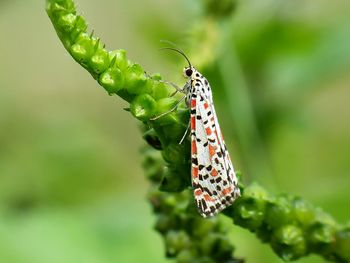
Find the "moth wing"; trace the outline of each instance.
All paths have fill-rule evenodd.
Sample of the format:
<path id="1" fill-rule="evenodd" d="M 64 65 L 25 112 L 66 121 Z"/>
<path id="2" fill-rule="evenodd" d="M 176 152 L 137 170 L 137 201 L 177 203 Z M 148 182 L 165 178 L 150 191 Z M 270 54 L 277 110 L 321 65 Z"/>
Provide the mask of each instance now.
<path id="1" fill-rule="evenodd" d="M 194 195 L 200 214 L 205 217 L 215 215 L 231 204 L 240 194 L 237 185 L 237 181 L 230 158 L 223 140 L 214 107 L 211 98 L 211 93 L 206 94 L 202 92 L 197 92 L 195 100 L 195 103 L 191 103 L 191 127 L 192 149 L 192 183 L 194 190 Z"/>
<path id="2" fill-rule="evenodd" d="M 216 129 L 216 133 L 219 143 L 221 147 L 221 150 L 223 154 L 225 166 L 226 168 L 229 181 L 233 183 L 235 185 L 238 192 L 238 195 L 240 195 L 238 185 L 237 187 L 238 182 L 233 165 L 225 143 L 224 140 L 218 120 L 216 113 L 215 108 L 213 104 L 211 104 L 211 111 L 212 111 L 214 116 L 215 116 L 214 120 Z"/>

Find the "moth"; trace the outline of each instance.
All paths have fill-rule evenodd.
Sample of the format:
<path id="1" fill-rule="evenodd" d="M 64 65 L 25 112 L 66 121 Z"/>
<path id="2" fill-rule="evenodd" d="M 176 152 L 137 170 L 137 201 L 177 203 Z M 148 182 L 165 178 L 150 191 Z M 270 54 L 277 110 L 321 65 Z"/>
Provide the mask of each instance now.
<path id="1" fill-rule="evenodd" d="M 208 80 L 197 70 L 193 67 L 185 54 L 180 50 L 173 48 L 165 48 L 179 53 L 188 61 L 188 66 L 183 69 L 184 76 L 188 79 L 183 88 L 178 88 L 175 84 L 169 83 L 173 86 L 180 92 L 185 94 L 173 109 L 158 116 L 152 119 L 156 119 L 174 110 L 184 99 L 190 110 L 190 121 L 189 125 L 191 138 L 191 167 L 192 185 L 194 193 L 194 197 L 200 214 L 204 217 L 214 216 L 224 209 L 232 204 L 240 195 L 237 178 L 226 146 L 221 132 L 213 101 L 212 91 Z M 186 135 L 187 130 L 180 142 L 181 144 Z"/>

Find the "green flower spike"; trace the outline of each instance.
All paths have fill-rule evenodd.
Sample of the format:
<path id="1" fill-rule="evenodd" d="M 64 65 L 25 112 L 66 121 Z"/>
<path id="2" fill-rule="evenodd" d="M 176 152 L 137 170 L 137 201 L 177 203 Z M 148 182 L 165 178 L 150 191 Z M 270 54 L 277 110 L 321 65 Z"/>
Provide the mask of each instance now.
<path id="1" fill-rule="evenodd" d="M 155 228 L 164 238 L 168 257 L 176 258 L 178 263 L 202 263 L 206 262 L 235 263 L 244 262 L 233 256 L 234 247 L 227 237 L 228 230 L 224 227 L 220 217 L 205 219 L 199 216 L 196 210 L 190 185 L 190 147 L 189 140 L 185 140 L 181 145 L 178 144 L 187 127 L 189 116 L 188 109 L 180 106 L 173 112 L 154 120 L 152 118 L 173 108 L 179 98 L 169 96 L 174 91 L 164 83 L 159 75 L 148 75 L 139 64 L 128 61 L 125 50 L 108 51 L 98 38 L 87 32 L 87 24 L 82 16 L 76 14 L 73 0 L 46 0 L 46 10 L 59 37 L 66 49 L 78 63 L 86 69 L 111 96 L 115 94 L 130 103 L 130 111 L 133 116 L 142 122 L 143 137 L 150 145 L 142 150 L 144 171 L 151 184 L 148 197 L 157 218 Z M 222 213 L 233 219 L 234 223 L 253 232 L 264 242 L 270 244 L 278 256 L 285 260 L 294 260 L 312 253 L 318 254 L 331 261 L 338 262 L 350 262 L 350 226 L 340 226 L 327 214 L 298 197 L 290 195 L 271 195 L 259 185 L 253 184 L 246 187 L 240 185 L 242 197 Z M 224 17 L 233 11 L 236 3 L 226 0 L 216 9 L 207 8 L 207 12 L 214 16 Z M 205 2 L 207 7 L 218 3 L 210 0 Z"/>

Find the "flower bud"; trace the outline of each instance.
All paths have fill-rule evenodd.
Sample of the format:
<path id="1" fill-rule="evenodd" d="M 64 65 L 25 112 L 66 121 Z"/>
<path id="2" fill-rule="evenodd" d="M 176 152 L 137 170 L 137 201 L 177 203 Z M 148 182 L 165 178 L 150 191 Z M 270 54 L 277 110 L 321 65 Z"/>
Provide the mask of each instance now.
<path id="1" fill-rule="evenodd" d="M 306 251 L 306 244 L 303 235 L 302 230 L 298 227 L 294 225 L 284 225 L 276 230 L 273 234 L 272 238 L 271 245 L 275 252 L 284 260 L 288 261 L 297 259 L 305 255 Z"/>
<path id="2" fill-rule="evenodd" d="M 150 95 L 146 94 L 142 94 L 138 96 L 131 102 L 130 106 L 130 110 L 133 115 L 134 116 L 138 119 L 142 121 L 145 121 L 150 119 L 154 114 L 156 106 L 156 102 L 155 101 Z"/>

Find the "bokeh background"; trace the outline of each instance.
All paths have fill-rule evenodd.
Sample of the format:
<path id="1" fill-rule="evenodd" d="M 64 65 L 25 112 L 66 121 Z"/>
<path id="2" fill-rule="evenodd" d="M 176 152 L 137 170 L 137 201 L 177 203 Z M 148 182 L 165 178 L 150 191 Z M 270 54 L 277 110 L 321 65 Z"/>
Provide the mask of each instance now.
<path id="1" fill-rule="evenodd" d="M 123 48 L 127 50 L 129 59 L 138 62 L 149 72 L 160 72 L 165 78 L 181 84 L 181 72 L 185 61 L 157 50 L 161 46 L 160 39 L 170 40 L 188 49 L 194 65 L 201 65 L 213 88 L 217 110 L 226 140 L 236 167 L 243 172 L 245 182 L 257 181 L 273 193 L 287 192 L 299 195 L 332 214 L 339 223 L 346 223 L 350 217 L 350 176 L 350 2 L 346 0 L 308 2 L 302 1 L 255 0 L 238 2 L 232 17 L 224 20 L 213 16 L 210 1 L 112 0 L 95 1 L 77 0 L 78 7 L 96 33 L 107 45 L 108 49 Z M 128 105 L 117 97 L 110 97 L 67 53 L 58 39 L 44 9 L 44 1 L 0 0 L 0 9 L 0 261 L 6 263 L 55 263 L 166 262 L 161 237 L 152 230 L 154 218 L 146 198 L 148 184 L 142 173 L 140 149 L 144 143 L 141 138 L 137 121 L 122 108 Z M 281 262 L 266 245 L 261 244 L 251 233 L 236 226 L 231 226 L 237 256 L 246 258 L 248 262 Z M 318 256 L 311 256 L 298 261 L 303 263 L 322 262 Z"/>

